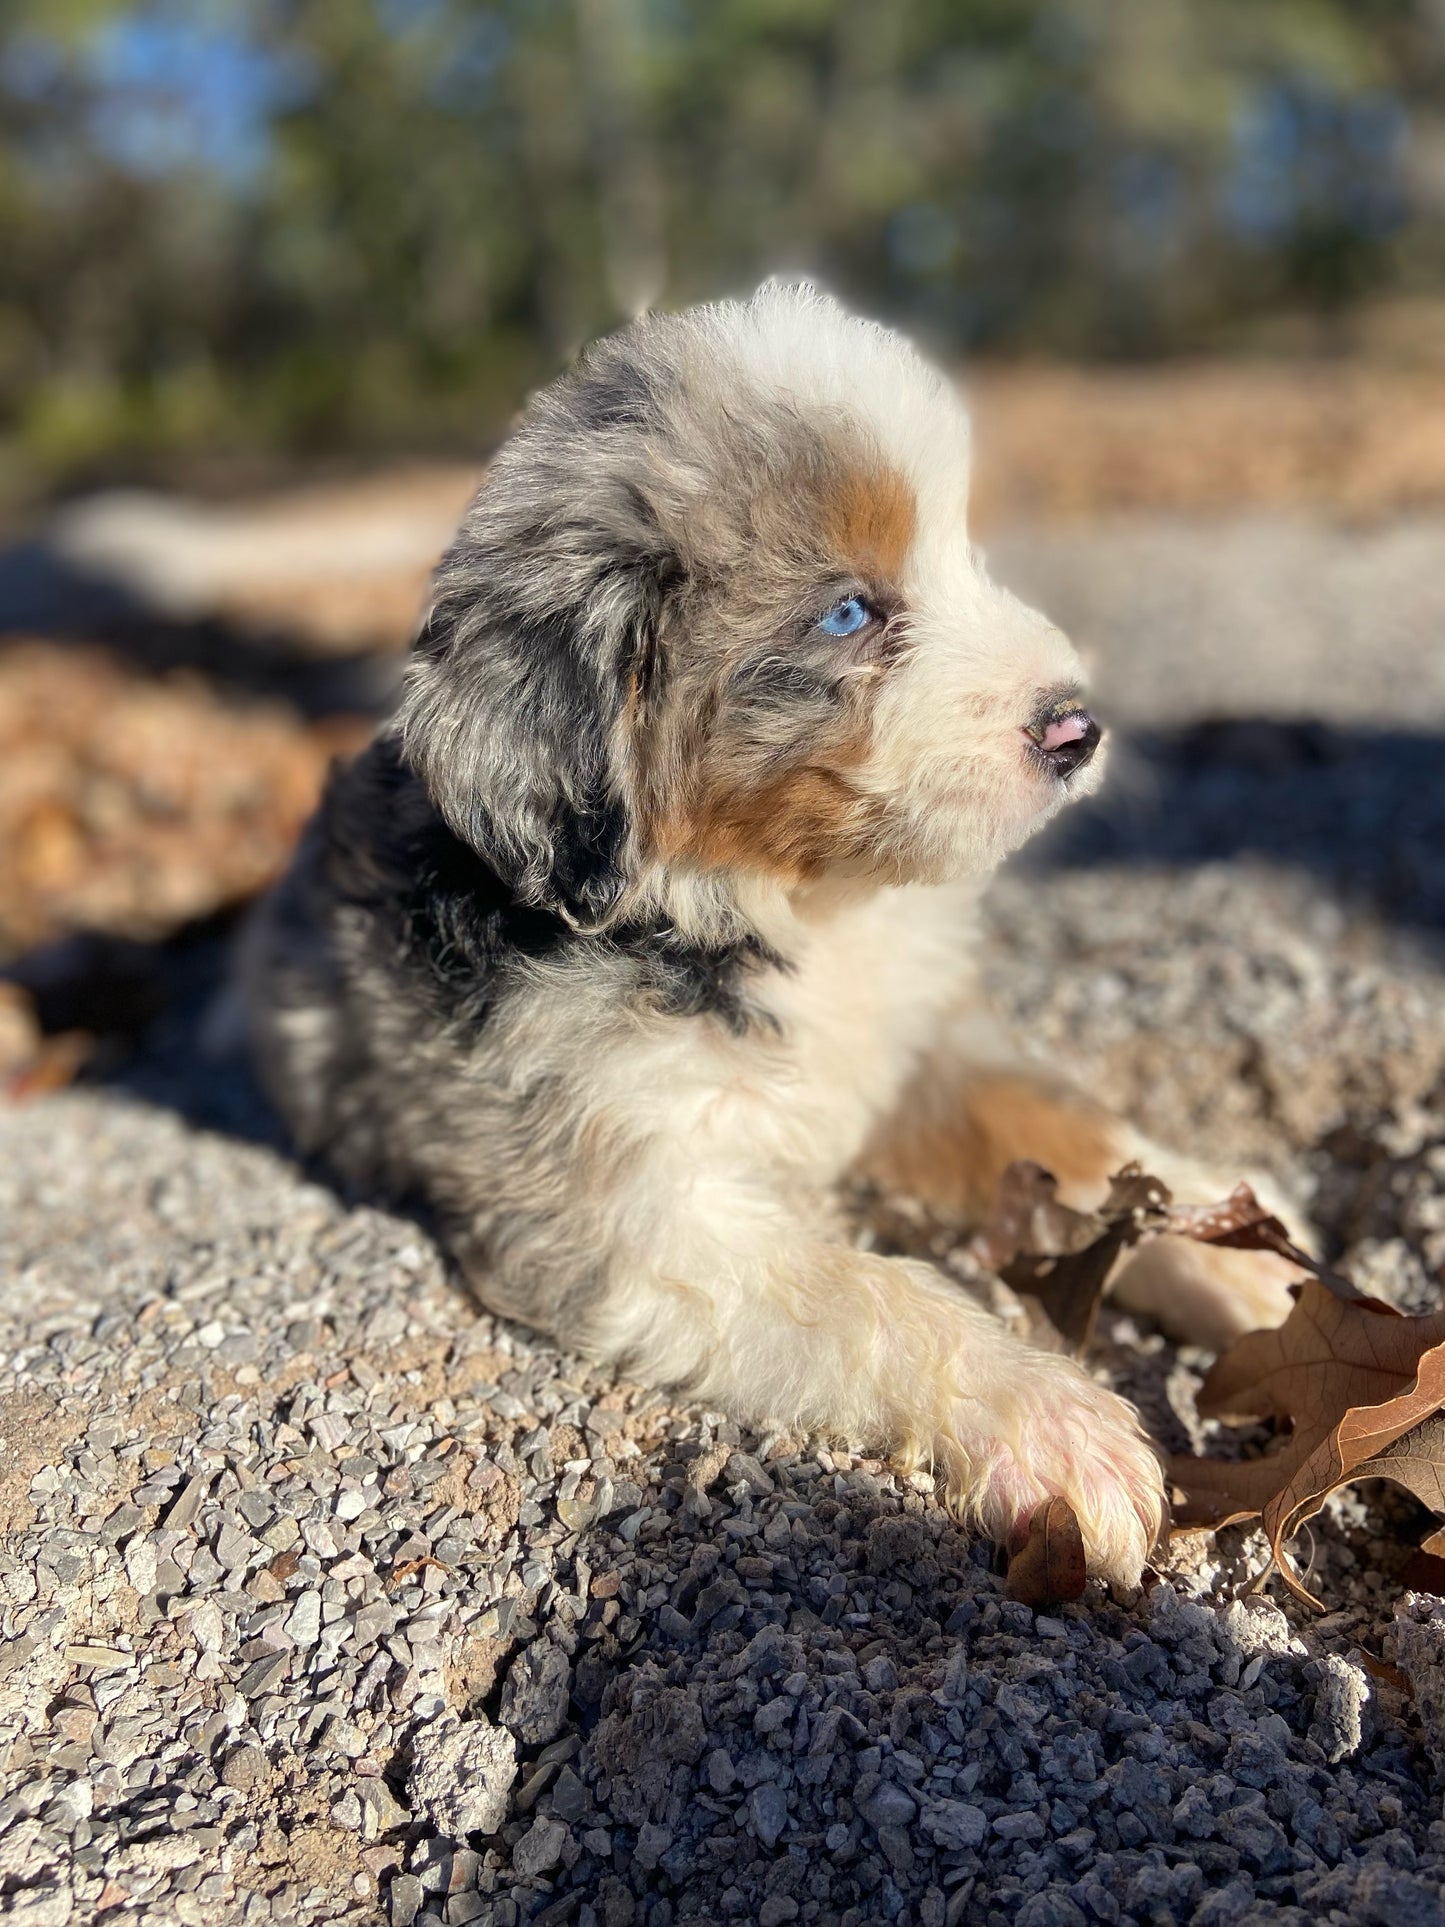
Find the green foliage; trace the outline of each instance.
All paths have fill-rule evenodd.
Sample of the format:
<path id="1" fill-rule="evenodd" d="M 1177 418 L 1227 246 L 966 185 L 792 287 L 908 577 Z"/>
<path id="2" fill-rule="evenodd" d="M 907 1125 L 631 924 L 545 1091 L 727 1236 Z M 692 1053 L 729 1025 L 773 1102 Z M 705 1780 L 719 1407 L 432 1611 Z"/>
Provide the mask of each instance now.
<path id="1" fill-rule="evenodd" d="M 1282 307 L 1336 311 L 1370 290 L 1439 284 L 1439 184 L 1418 161 L 1440 143 L 1445 44 L 1426 0 L 494 0 L 11 0 L 0 56 L 0 438 L 11 466 L 58 478 L 161 456 L 477 443 L 496 427 L 527 382 L 636 306 L 744 288 L 770 270 L 813 272 L 855 300 L 928 332 L 946 352 L 973 345 L 1132 355 L 1227 342 L 1252 315 Z"/>

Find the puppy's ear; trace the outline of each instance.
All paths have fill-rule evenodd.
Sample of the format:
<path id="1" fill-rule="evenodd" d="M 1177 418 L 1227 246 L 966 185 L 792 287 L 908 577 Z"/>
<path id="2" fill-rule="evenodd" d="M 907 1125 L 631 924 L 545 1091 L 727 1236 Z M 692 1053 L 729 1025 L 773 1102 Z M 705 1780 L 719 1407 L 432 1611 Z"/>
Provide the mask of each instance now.
<path id="1" fill-rule="evenodd" d="M 638 490 L 589 479 L 585 465 L 538 463 L 525 435 L 501 456 L 435 577 L 432 600 L 410 662 L 400 718 L 404 750 L 448 824 L 523 898 L 584 925 L 606 922 L 628 880 L 634 837 L 631 735 L 639 686 L 649 671 L 670 562 Z"/>

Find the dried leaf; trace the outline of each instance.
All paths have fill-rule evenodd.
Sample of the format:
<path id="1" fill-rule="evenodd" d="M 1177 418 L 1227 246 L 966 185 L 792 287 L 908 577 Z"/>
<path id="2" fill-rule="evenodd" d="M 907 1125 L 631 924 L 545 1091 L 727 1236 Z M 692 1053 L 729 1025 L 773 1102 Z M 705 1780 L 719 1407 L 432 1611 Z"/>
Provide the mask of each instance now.
<path id="1" fill-rule="evenodd" d="M 1149 1228 L 1159 1213 L 1169 1210 L 1172 1200 L 1171 1193 L 1161 1180 L 1147 1173 L 1135 1162 L 1130 1162 L 1111 1177 L 1109 1192 L 1100 1214 L 1111 1223 L 1127 1214 L 1136 1217 L 1142 1228 Z"/>
<path id="2" fill-rule="evenodd" d="M 1407 1590 L 1445 1596 L 1445 1558 L 1428 1552 L 1422 1547 L 1414 1551 L 1406 1561 L 1399 1574 L 1400 1584 Z"/>
<path id="3" fill-rule="evenodd" d="M 1169 1475 L 1176 1489 L 1183 1494 L 1172 1505 L 1172 1523 L 1177 1530 L 1218 1530 L 1259 1517 L 1272 1495 L 1289 1476 L 1289 1468 L 1293 1463 L 1286 1440 L 1284 1450 L 1276 1449 L 1262 1458 L 1233 1461 L 1177 1454 L 1170 1462 Z"/>
<path id="4" fill-rule="evenodd" d="M 1339 1485 L 1364 1476 L 1439 1479 L 1439 1468 L 1411 1447 L 1387 1470 L 1389 1449 L 1437 1415 L 1445 1398 L 1445 1312 L 1409 1319 L 1374 1299 L 1341 1300 L 1313 1277 L 1305 1282 L 1290 1316 L 1278 1330 L 1248 1334 L 1217 1362 L 1199 1394 L 1200 1412 L 1274 1417 L 1293 1427 L 1282 1448 L 1262 1458 L 1230 1464 L 1210 1459 L 1176 1459 L 1171 1472 L 1186 1494 L 1178 1523 L 1215 1526 L 1258 1515 L 1284 1582 L 1297 1597 L 1319 1607 L 1291 1566 L 1283 1545 Z"/>
<path id="5" fill-rule="evenodd" d="M 1409 1678 L 1400 1668 L 1356 1646 L 1349 1656 L 1374 1677 L 1408 1698 L 1413 1698 L 1413 1687 Z"/>
<path id="6" fill-rule="evenodd" d="M 1066 1348 L 1076 1356 L 1086 1351 L 1091 1341 L 1104 1288 L 1120 1250 L 1130 1240 L 1111 1228 L 1081 1252 L 1056 1259 L 1020 1257 L 1000 1274 L 1006 1283 L 1019 1294 L 1032 1297 L 1063 1340 Z"/>
<path id="7" fill-rule="evenodd" d="M 1020 1255 L 1037 1258 L 1055 1258 L 1087 1249 L 1108 1229 L 1102 1215 L 1072 1209 L 1057 1200 L 1057 1180 L 1045 1167 L 1025 1159 L 1010 1163 L 1001 1174 L 993 1217 L 973 1245 L 981 1260 L 1000 1273 Z"/>
<path id="8" fill-rule="evenodd" d="M 1088 1347 L 1105 1285 L 1121 1252 L 1151 1236 L 1169 1234 L 1208 1244 L 1275 1253 L 1321 1279 L 1336 1296 L 1358 1298 L 1349 1283 L 1328 1272 L 1291 1240 L 1286 1227 L 1260 1204 L 1248 1184 L 1240 1184 L 1225 1202 L 1205 1207 L 1174 1206 L 1167 1186 L 1133 1162 L 1112 1176 L 1108 1197 L 1098 1211 L 1079 1211 L 1060 1202 L 1054 1176 L 1036 1163 L 1018 1160 L 1002 1172 L 993 1218 L 971 1245 L 972 1256 L 998 1274 L 1014 1291 L 1037 1300 L 1046 1317 L 1076 1355 Z"/>
<path id="9" fill-rule="evenodd" d="M 1132 1164 L 1116 1175 L 1098 1212 L 1079 1212 L 1059 1202 L 1055 1178 L 1039 1165 L 1019 1162 L 1003 1173 L 995 1215 L 972 1250 L 1017 1292 L 1032 1296 L 1067 1343 L 1078 1352 L 1089 1342 L 1105 1284 L 1121 1252 L 1147 1237 L 1167 1233 L 1212 1246 L 1272 1252 L 1306 1271 L 1294 1309 L 1282 1328 L 1249 1334 L 1220 1359 L 1200 1392 L 1199 1410 L 1275 1419 L 1292 1428 L 1276 1449 L 1251 1461 L 1176 1460 L 1173 1474 L 1184 1492 L 1175 1523 L 1214 1528 L 1259 1517 L 1285 1584 L 1301 1599 L 1319 1607 L 1290 1564 L 1285 1545 L 1337 1486 L 1363 1476 L 1392 1477 L 1437 1510 L 1445 1511 L 1445 1317 L 1403 1319 L 1392 1307 L 1364 1296 L 1301 1249 L 1245 1183 L 1211 1207 L 1174 1206 L 1164 1185 Z M 1041 1584 L 1026 1568 L 1021 1584 Z"/>
<path id="10" fill-rule="evenodd" d="M 388 1588 L 394 1588 L 411 1580 L 418 1573 L 430 1568 L 449 1575 L 452 1569 L 443 1562 L 429 1555 L 423 1555 L 416 1558 L 407 1560 L 394 1567 L 388 1575 L 386 1581 Z"/>
<path id="11" fill-rule="evenodd" d="M 0 646 L 0 886 L 0 950 L 17 953 L 83 930 L 155 941 L 189 921 L 249 898 L 280 871 L 316 801 L 333 754 L 359 747 L 368 731 L 354 720 L 310 725 L 281 705 L 239 700 L 194 678 L 151 673 L 111 652 L 5 638 Z"/>
<path id="12" fill-rule="evenodd" d="M 1445 1411 L 1437 1410 L 1354 1470 L 1354 1479 L 1374 1477 L 1390 1480 L 1409 1489 L 1430 1511 L 1445 1515 Z M 1421 1382 L 1429 1378 L 1438 1384 L 1445 1375 L 1445 1370 L 1422 1361 Z"/>
<path id="13" fill-rule="evenodd" d="M 1203 1243 L 1237 1249 L 1273 1252 L 1318 1279 L 1335 1295 L 1354 1302 L 1364 1298 L 1346 1278 L 1320 1263 L 1291 1239 L 1285 1225 L 1259 1202 L 1250 1186 L 1242 1181 L 1223 1203 L 1204 1207 L 1176 1206 L 1170 1211 L 1167 1231 Z"/>
<path id="14" fill-rule="evenodd" d="M 1259 1202 L 1250 1186 L 1241 1181 L 1224 1201 L 1212 1205 L 1176 1207 L 1171 1228 L 1200 1242 L 1224 1244 L 1245 1248 L 1273 1248 L 1271 1241 L 1276 1231 L 1287 1239 L 1283 1226 Z"/>
<path id="15" fill-rule="evenodd" d="M 1083 1594 L 1087 1578 L 1085 1550 L 1077 1517 L 1066 1499 L 1053 1496 L 1033 1513 L 1025 1543 L 1010 1559 L 1007 1574 L 1008 1597 L 1036 1608 L 1075 1599 Z"/>
<path id="16" fill-rule="evenodd" d="M 94 1039 L 83 1031 L 69 1031 L 56 1036 L 42 1038 L 29 1060 L 6 1075 L 3 1080 L 4 1093 L 13 1101 L 20 1102 L 51 1094 L 70 1086 L 84 1067 L 94 1048 Z"/>
<path id="17" fill-rule="evenodd" d="M 1002 1173 L 994 1216 L 973 1246 L 973 1253 L 1018 1293 L 1034 1298 L 1068 1347 L 1077 1354 L 1088 1348 L 1104 1288 L 1119 1253 L 1164 1218 L 1170 1195 L 1162 1183 L 1130 1164 L 1112 1179 L 1108 1198 L 1098 1212 L 1081 1212 L 1059 1202 L 1055 1176 L 1034 1162 L 1016 1161 Z"/>
<path id="18" fill-rule="evenodd" d="M 1214 1364 L 1198 1395 L 1202 1414 L 1298 1419 L 1300 1414 L 1332 1407 L 1339 1413 L 1351 1405 L 1376 1404 L 1395 1396 L 1413 1376 L 1422 1352 L 1445 1337 L 1445 1315 L 1408 1319 L 1382 1301 L 1370 1298 L 1342 1304 L 1311 1280 L 1305 1282 L 1289 1318 L 1278 1328 L 1245 1334 Z"/>

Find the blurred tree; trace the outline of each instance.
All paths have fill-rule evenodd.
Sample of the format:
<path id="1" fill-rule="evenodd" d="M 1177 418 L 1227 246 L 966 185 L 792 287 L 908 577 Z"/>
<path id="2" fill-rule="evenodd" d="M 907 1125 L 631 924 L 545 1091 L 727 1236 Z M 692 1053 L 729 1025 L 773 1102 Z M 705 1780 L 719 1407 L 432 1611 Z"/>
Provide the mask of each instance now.
<path id="1" fill-rule="evenodd" d="M 805 271 L 934 336 L 935 344 L 1131 355 L 1230 343 L 1255 315 L 1289 308 L 1335 317 L 1371 291 L 1438 288 L 1445 277 L 1445 17 L 1433 0 L 8 0 L 0 52 L 0 453 L 12 487 L 198 451 L 294 451 L 473 443 L 494 430 L 521 390 L 588 335 L 643 305 L 740 289 L 768 271 Z"/>

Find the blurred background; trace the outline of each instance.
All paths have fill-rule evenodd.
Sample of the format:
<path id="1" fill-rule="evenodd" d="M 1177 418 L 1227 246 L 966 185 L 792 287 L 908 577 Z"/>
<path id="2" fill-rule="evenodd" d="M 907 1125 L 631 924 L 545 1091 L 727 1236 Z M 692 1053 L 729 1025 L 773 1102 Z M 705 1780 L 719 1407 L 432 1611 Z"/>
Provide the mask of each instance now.
<path id="1" fill-rule="evenodd" d="M 1445 263 L 1445 10 L 1431 0 L 642 0 L 11 0 L 0 72 L 0 383 L 6 490 L 13 498 L 115 475 L 240 472 L 278 460 L 443 447 L 470 454 L 581 341 L 648 305 L 705 299 L 781 268 L 813 272 L 846 297 L 926 335 L 938 351 L 1121 359 L 1205 351 L 1345 350 L 1367 338 L 1382 303 L 1438 292 Z"/>
<path id="2" fill-rule="evenodd" d="M 744 291 L 769 272 L 805 273 L 916 335 L 970 386 L 979 426 L 978 516 L 1001 574 L 1042 599 L 1096 655 L 1125 744 L 1122 796 L 1156 797 L 1148 831 L 1091 818 L 1092 848 L 1196 862 L 1246 846 L 1335 874 L 1418 931 L 1438 923 L 1436 840 L 1407 788 L 1337 821 L 1339 758 L 1370 756 L 1371 783 L 1405 766 L 1382 742 L 1445 721 L 1445 0 L 172 0 L 8 0 L 0 33 L 0 966 L 0 1059 L 13 1089 L 33 1092 L 119 1062 L 213 976 L 228 922 L 283 861 L 331 756 L 360 740 L 388 694 L 430 568 L 495 442 L 533 386 L 638 308 Z M 1181 813 L 1156 801 L 1202 768 L 1236 773 Z"/>

